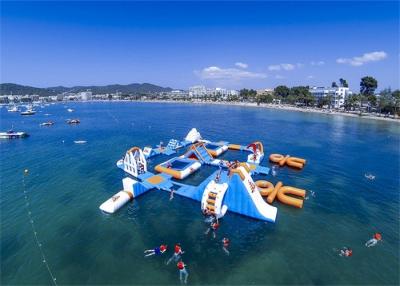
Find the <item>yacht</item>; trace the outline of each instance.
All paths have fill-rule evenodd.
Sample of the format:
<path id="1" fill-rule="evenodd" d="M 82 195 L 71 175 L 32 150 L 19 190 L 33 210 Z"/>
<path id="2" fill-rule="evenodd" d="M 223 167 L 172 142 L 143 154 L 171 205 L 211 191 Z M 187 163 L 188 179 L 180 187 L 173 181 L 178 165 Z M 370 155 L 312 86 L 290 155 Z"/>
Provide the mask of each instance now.
<path id="1" fill-rule="evenodd" d="M 29 107 L 28 105 L 26 111 L 21 112 L 20 114 L 23 115 L 34 115 L 36 112 L 30 104 Z"/>
<path id="2" fill-rule="evenodd" d="M 0 139 L 9 139 L 22 138 L 30 136 L 25 132 L 16 132 L 11 129 L 12 130 L 10 130 L 6 132 L 0 132 Z"/>
<path id="3" fill-rule="evenodd" d="M 10 112 L 18 112 L 19 111 L 17 106 L 15 105 L 7 109 L 9 113 Z"/>

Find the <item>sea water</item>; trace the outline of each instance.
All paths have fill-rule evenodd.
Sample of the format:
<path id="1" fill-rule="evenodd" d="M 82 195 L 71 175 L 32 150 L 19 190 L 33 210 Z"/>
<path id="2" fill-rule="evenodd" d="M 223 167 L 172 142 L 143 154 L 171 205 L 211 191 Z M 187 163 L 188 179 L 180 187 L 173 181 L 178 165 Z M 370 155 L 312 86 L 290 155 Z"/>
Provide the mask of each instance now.
<path id="1" fill-rule="evenodd" d="M 1 284 L 48 284 L 52 282 L 46 266 L 50 268 L 58 284 L 179 284 L 179 274 L 175 264 L 166 265 L 174 244 L 180 242 L 184 251 L 183 260 L 187 265 L 191 284 L 399 284 L 399 156 L 400 132 L 398 123 L 317 114 L 232 106 L 118 102 L 68 103 L 39 107 L 37 115 L 24 117 L 1 108 L 1 131 L 13 126 L 15 130 L 28 132 L 31 136 L 26 139 L 0 140 L 1 158 Z M 168 193 L 156 190 L 146 193 L 112 215 L 107 215 L 98 210 L 100 204 L 122 189 L 123 173 L 115 164 L 130 147 L 167 143 L 170 138 L 182 139 L 192 127 L 196 127 L 204 138 L 215 141 L 223 140 L 244 145 L 257 141 L 263 141 L 266 157 L 262 164 L 271 167 L 267 157 L 271 153 L 289 154 L 307 159 L 306 167 L 301 172 L 286 167 L 277 169 L 277 176 L 257 177 L 308 190 L 303 209 L 297 209 L 274 202 L 279 211 L 275 225 L 227 212 L 215 239 L 204 234 L 206 228 L 198 202 L 177 196 L 170 202 Z M 143 251 L 163 244 L 168 244 L 170 250 L 161 257 L 144 258 Z M 185 183 L 198 184 L 216 169 L 208 167 L 186 179 Z M 370 249 L 363 245 L 376 232 L 382 233 L 383 241 Z M 346 258 L 338 256 L 338 250 L 344 246 L 353 248 L 353 256 Z M 222 249 L 221 239 L 226 235 L 231 241 L 229 257 Z M 247 154 L 229 152 L 224 158 L 245 160 Z M 150 168 L 168 158 L 161 156 L 149 160 Z M 80 125 L 67 125 L 65 119 L 80 118 Z M 52 127 L 42 127 L 38 125 L 48 120 L 56 122 Z M 74 144 L 74 140 L 86 140 L 87 144 Z M 365 174 L 374 174 L 375 180 L 366 179 Z M 25 188 L 23 182 L 25 168 L 30 171 L 25 177 Z M 41 247 L 34 238 L 33 225 Z M 75 112 L 66 112 L 71 107 Z"/>

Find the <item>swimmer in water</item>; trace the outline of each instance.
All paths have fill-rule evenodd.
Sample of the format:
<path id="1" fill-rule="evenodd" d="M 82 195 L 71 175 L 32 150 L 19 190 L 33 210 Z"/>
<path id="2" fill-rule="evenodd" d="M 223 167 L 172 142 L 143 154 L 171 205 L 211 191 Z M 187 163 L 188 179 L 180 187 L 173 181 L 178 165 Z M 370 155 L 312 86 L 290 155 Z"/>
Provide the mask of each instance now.
<path id="1" fill-rule="evenodd" d="M 275 177 L 277 174 L 277 167 L 278 166 L 274 165 L 272 167 L 272 175 Z"/>
<path id="2" fill-rule="evenodd" d="M 214 240 L 216 237 L 216 232 L 219 227 L 219 225 L 218 218 L 215 218 L 210 224 L 210 226 L 205 233 L 207 235 L 211 230 L 213 234 L 213 236 Z"/>
<path id="3" fill-rule="evenodd" d="M 170 259 L 168 260 L 166 264 L 168 265 L 173 259 L 176 262 L 180 260 L 182 254 L 184 254 L 184 250 L 183 252 L 180 244 L 181 243 L 177 243 L 175 246 L 174 253 Z"/>
<path id="4" fill-rule="evenodd" d="M 348 257 L 352 256 L 352 249 L 345 247 L 343 247 L 340 251 L 339 255 L 341 256 Z"/>
<path id="5" fill-rule="evenodd" d="M 162 245 L 159 247 L 157 247 L 153 249 L 146 250 L 144 251 L 145 255 L 145 257 L 148 257 L 154 255 L 160 255 L 164 253 L 167 249 L 167 245 Z"/>
<path id="6" fill-rule="evenodd" d="M 365 178 L 369 179 L 370 180 L 374 180 L 375 178 L 375 176 L 371 174 L 365 174 Z"/>
<path id="7" fill-rule="evenodd" d="M 177 264 L 177 267 L 179 271 L 180 281 L 182 283 L 187 284 L 187 279 L 189 275 L 186 269 L 186 266 L 183 261 L 179 261 Z"/>
<path id="8" fill-rule="evenodd" d="M 228 256 L 230 253 L 228 249 L 230 242 L 228 238 L 224 237 L 222 241 L 224 253 L 225 252 Z"/>
<path id="9" fill-rule="evenodd" d="M 378 242 L 382 240 L 382 235 L 379 233 L 375 233 L 372 239 L 368 240 L 365 244 L 366 247 L 371 247 L 375 246 Z"/>

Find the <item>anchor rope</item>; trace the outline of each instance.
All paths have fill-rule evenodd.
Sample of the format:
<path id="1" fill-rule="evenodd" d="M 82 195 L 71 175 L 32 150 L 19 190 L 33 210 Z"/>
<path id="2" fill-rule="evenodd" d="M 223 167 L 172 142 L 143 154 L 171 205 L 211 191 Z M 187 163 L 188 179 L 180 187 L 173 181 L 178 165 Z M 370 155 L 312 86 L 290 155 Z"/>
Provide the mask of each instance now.
<path id="1" fill-rule="evenodd" d="M 27 171 L 26 169 L 22 179 L 24 196 L 25 200 L 25 204 L 27 212 L 35 240 L 42 257 L 42 261 L 45 265 L 48 272 L 52 280 L 52 283 L 56 286 L 57 286 L 56 278 L 53 273 L 47 261 L 45 254 L 43 250 L 42 244 L 39 239 L 38 236 L 37 230 L 33 219 L 32 212 L 30 206 L 30 202 L 27 190 L 26 191 L 26 187 L 25 176 L 27 175 Z"/>

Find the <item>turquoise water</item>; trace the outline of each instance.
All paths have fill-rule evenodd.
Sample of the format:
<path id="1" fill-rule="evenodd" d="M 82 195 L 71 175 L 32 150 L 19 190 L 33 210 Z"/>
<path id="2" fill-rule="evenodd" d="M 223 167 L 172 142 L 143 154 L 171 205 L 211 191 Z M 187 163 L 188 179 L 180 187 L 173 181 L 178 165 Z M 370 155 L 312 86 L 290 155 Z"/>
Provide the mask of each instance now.
<path id="1" fill-rule="evenodd" d="M 227 106 L 133 103 L 68 103 L 68 107 L 75 109 L 74 113 L 66 112 L 67 105 L 59 104 L 41 108 L 35 116 L 25 117 L 1 109 L 1 130 L 7 130 L 13 123 L 14 129 L 26 131 L 32 135 L 28 139 L 1 141 L 1 284 L 49 284 L 51 281 L 34 236 L 28 214 L 30 210 L 47 261 L 59 284 L 179 284 L 177 266 L 164 264 L 172 252 L 162 257 L 143 258 L 143 251 L 165 242 L 171 246 L 180 241 L 185 252 L 183 258 L 188 267 L 190 284 L 399 284 L 399 168 L 400 124 L 345 117 Z M 201 216 L 199 203 L 177 196 L 170 202 L 167 192 L 153 191 L 138 198 L 114 215 L 105 215 L 99 211 L 98 206 L 122 188 L 123 173 L 114 164 L 131 146 L 154 145 L 171 138 L 182 139 L 192 127 L 196 127 L 205 138 L 243 144 L 258 140 L 263 142 L 266 154 L 275 153 L 289 154 L 306 158 L 308 163 L 303 171 L 280 168 L 276 177 L 268 177 L 271 182 L 283 181 L 285 185 L 294 186 L 308 190 L 309 196 L 301 210 L 288 207 L 275 201 L 279 213 L 275 225 L 228 213 L 223 220 L 216 240 L 204 235 L 206 227 Z M 208 167 L 184 181 L 196 185 L 215 169 Z M 364 244 L 377 230 L 383 234 L 383 242 L 367 250 Z M 353 248 L 353 256 L 349 258 L 338 257 L 336 250 L 344 246 Z M 222 235 L 231 239 L 230 256 L 225 255 L 221 247 Z M 26 167 L 30 171 L 26 179 L 26 189 L 29 205 L 27 210 L 22 182 L 23 172 Z M 81 125 L 73 126 L 65 125 L 65 119 L 79 117 Z M 45 120 L 56 121 L 53 127 L 38 127 Z M 237 154 L 239 159 L 244 160 L 246 154 L 230 153 L 224 157 L 232 158 Z M 377 176 L 372 181 L 363 177 L 367 172 Z M 167 158 L 159 157 L 150 161 L 151 166 Z M 88 140 L 86 145 L 73 144 L 73 140 Z M 266 159 L 263 164 L 269 166 Z"/>

